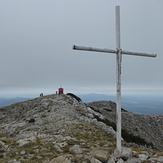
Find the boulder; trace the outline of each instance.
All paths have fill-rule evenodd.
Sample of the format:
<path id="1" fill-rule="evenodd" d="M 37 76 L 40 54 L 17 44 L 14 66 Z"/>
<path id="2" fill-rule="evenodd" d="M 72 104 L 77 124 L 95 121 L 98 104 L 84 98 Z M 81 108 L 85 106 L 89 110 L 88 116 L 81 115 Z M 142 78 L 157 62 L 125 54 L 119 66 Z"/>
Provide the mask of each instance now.
<path id="1" fill-rule="evenodd" d="M 130 148 L 126 148 L 122 147 L 122 149 L 121 153 L 116 149 L 114 152 L 114 157 L 118 159 L 120 159 L 120 158 L 124 161 L 126 161 L 131 158 L 132 158 L 132 150 Z"/>
<path id="2" fill-rule="evenodd" d="M 29 142 L 26 140 L 21 139 L 16 142 L 19 144 L 19 147 L 23 147 L 24 146 L 29 145 Z"/>
<path id="3" fill-rule="evenodd" d="M 130 148 L 126 148 L 122 147 L 122 156 L 126 157 L 128 159 L 132 158 L 132 150 Z M 122 157 L 122 159 L 123 159 L 123 158 Z M 124 159 L 124 161 L 125 161 L 125 160 Z"/>
<path id="4" fill-rule="evenodd" d="M 58 157 L 53 159 L 48 163 L 71 163 L 70 159 L 69 161 L 65 156 L 60 156 Z"/>
<path id="5" fill-rule="evenodd" d="M 90 162 L 91 160 L 91 163 L 103 163 L 95 158 L 91 158 Z"/>
<path id="6" fill-rule="evenodd" d="M 157 160 L 160 162 L 163 162 L 163 156 L 159 156 Z"/>
<path id="7" fill-rule="evenodd" d="M 23 155 L 27 153 L 25 151 L 21 151 L 20 154 Z"/>
<path id="8" fill-rule="evenodd" d="M 98 148 L 94 148 L 91 153 L 95 158 L 102 162 L 107 162 L 109 160 L 110 156 L 113 152 L 113 149 L 111 148 L 97 147 Z"/>
<path id="9" fill-rule="evenodd" d="M 75 145 L 69 148 L 69 152 L 72 154 L 79 154 L 83 153 L 83 152 L 79 145 Z"/>
<path id="10" fill-rule="evenodd" d="M 110 158 L 107 162 L 108 163 L 115 163 L 115 162 L 114 158 Z"/>
<path id="11" fill-rule="evenodd" d="M 144 154 L 140 154 L 138 155 L 140 160 L 143 161 L 147 160 L 148 156 Z"/>
<path id="12" fill-rule="evenodd" d="M 141 163 L 141 160 L 136 158 L 132 158 L 130 159 L 129 159 L 125 162 L 128 163 Z"/>
<path id="13" fill-rule="evenodd" d="M 124 160 L 120 158 L 117 162 L 118 163 L 124 163 Z"/>

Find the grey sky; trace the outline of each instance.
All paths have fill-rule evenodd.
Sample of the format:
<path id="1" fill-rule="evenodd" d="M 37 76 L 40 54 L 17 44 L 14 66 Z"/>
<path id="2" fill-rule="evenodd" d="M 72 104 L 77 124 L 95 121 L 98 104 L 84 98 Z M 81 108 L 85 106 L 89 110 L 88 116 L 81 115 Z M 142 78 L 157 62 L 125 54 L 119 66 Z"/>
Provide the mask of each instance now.
<path id="1" fill-rule="evenodd" d="M 163 94 L 163 77 L 162 73 L 163 65 L 162 63 L 163 59 L 162 50 L 163 52 L 163 35 L 162 31 L 163 27 L 163 0 L 127 0 L 123 1 L 117 0 L 112 1 L 104 0 L 84 0 L 80 1 L 74 0 L 20 0 L 15 1 L 1 0 L 0 11 L 0 30 L 1 34 L 0 41 L 0 52 L 1 56 L 0 63 L 0 97 L 4 96 L 8 94 L 15 94 L 22 93 L 26 94 L 39 93 L 54 93 L 61 84 L 64 87 L 66 92 L 81 93 L 114 93 L 116 86 L 116 55 L 110 54 L 76 51 L 72 51 L 73 44 L 87 46 L 115 49 L 115 6 L 120 4 L 121 16 L 121 48 L 126 50 L 155 53 L 158 54 L 157 58 L 149 58 L 123 55 L 122 68 L 122 93 L 149 93 L 147 92 Z"/>

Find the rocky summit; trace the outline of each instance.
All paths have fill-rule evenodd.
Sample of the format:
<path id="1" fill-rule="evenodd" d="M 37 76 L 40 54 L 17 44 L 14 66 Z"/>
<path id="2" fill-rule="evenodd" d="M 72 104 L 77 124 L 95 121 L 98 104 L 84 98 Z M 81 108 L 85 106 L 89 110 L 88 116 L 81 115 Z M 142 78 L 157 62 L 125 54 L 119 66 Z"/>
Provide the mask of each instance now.
<path id="1" fill-rule="evenodd" d="M 163 115 L 139 115 L 128 112 L 122 109 L 123 144 L 122 153 L 116 152 L 115 111 L 116 104 L 110 101 L 103 101 L 86 104 L 83 103 L 80 98 L 70 93 L 66 95 L 62 94 L 50 95 L 19 103 L 14 104 L 6 107 L 0 108 L 0 162 L 5 163 L 83 163 L 97 163 L 134 162 L 163 162 L 163 154 L 161 151 L 163 148 L 162 136 L 163 138 Z"/>

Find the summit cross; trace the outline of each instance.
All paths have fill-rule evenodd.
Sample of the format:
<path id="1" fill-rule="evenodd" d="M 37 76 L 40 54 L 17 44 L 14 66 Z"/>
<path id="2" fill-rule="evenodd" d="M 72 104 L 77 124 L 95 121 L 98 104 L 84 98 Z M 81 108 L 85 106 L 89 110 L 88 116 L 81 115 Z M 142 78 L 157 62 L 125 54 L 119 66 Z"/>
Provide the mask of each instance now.
<path id="1" fill-rule="evenodd" d="M 115 8 L 116 22 L 116 50 L 112 49 L 105 49 L 89 47 L 78 46 L 74 45 L 73 48 L 75 50 L 92 51 L 97 52 L 112 53 L 116 54 L 116 94 L 117 98 L 116 111 L 116 147 L 119 152 L 121 152 L 121 116 L 121 70 L 122 54 L 131 55 L 139 56 L 150 57 L 156 57 L 157 55 L 158 54 L 153 54 L 141 52 L 134 52 L 123 50 L 120 47 L 120 6 L 116 6 Z"/>

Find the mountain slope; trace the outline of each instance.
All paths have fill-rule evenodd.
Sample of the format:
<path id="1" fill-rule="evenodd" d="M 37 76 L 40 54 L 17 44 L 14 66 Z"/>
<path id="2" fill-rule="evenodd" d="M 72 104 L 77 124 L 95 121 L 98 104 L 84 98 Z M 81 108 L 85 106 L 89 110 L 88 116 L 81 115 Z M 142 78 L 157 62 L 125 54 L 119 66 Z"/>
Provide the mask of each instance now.
<path id="1" fill-rule="evenodd" d="M 142 143 L 155 148 L 162 150 L 163 148 L 163 114 L 153 115 L 133 114 L 135 113 L 128 112 L 123 109 L 122 110 L 122 137 L 127 141 L 132 142 L 134 141 L 138 143 L 142 144 Z M 98 101 L 96 102 L 88 103 L 87 105 L 93 108 L 100 113 L 105 116 L 106 119 L 114 124 L 116 123 L 116 104 L 110 101 Z M 114 129 L 117 129 L 114 127 L 113 125 Z M 133 134 L 133 138 L 132 136 Z"/>
<path id="2" fill-rule="evenodd" d="M 83 102 L 79 101 L 72 97 L 67 95 L 49 95 L 24 102 L 11 105 L 0 109 L 0 140 L 2 145 L 2 150 L 5 154 L 2 159 L 8 161 L 13 157 L 17 159 L 25 162 L 29 159 L 31 161 L 37 159 L 36 156 L 41 156 L 38 158 L 45 158 L 45 160 L 55 157 L 68 150 L 68 148 L 73 144 L 83 144 L 84 148 L 88 149 L 94 146 L 106 145 L 109 146 L 115 146 L 115 132 L 111 127 L 107 126 L 103 123 L 98 121 L 94 118 L 94 114 L 95 115 L 104 119 L 103 115 L 88 108 Z M 20 153 L 24 151 L 29 154 L 27 158 L 22 158 Z"/>
<path id="3" fill-rule="evenodd" d="M 142 152 L 146 149 L 134 149 L 135 154 L 133 160 L 131 157 L 132 154 L 131 149 L 127 149 L 128 155 L 122 156 L 124 157 L 111 155 L 116 147 L 115 136 L 115 130 L 107 122 L 115 121 L 115 103 L 104 101 L 97 103 L 86 105 L 79 98 L 72 94 L 65 95 L 52 95 L 41 97 L 23 102 L 14 104 L 6 107 L 0 108 L 0 162 L 9 162 L 24 163 L 28 162 L 33 163 L 75 163 L 105 163 L 110 159 L 115 162 L 120 159 L 126 160 L 128 159 L 132 162 L 141 162 L 142 156 Z M 151 161 L 156 160 L 156 162 L 162 158 L 162 154 L 157 154 L 152 151 L 146 151 L 147 158 L 149 162 L 149 158 L 152 157 Z M 125 143 L 126 146 L 134 144 Z M 126 114 L 129 114 L 124 110 L 122 111 Z M 140 158 L 136 158 L 140 156 Z"/>

